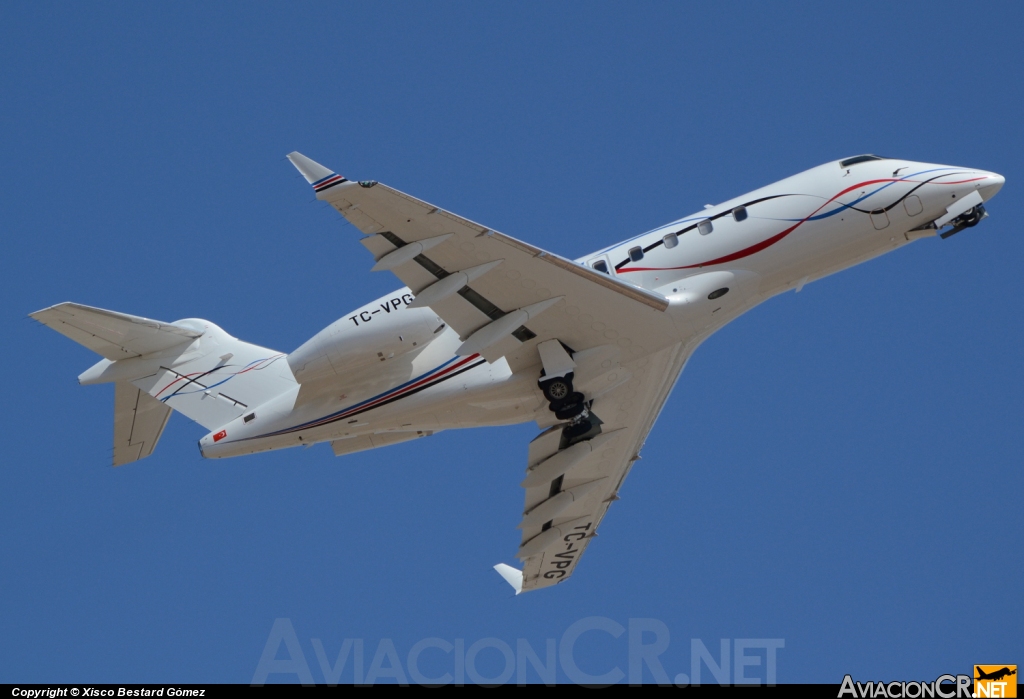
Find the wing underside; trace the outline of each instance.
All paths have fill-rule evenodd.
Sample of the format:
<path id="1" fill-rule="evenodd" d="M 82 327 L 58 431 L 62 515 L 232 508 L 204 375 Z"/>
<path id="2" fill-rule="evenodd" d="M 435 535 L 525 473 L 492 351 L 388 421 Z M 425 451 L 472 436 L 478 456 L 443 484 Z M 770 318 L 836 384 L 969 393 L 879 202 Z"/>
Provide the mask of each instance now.
<path id="1" fill-rule="evenodd" d="M 571 576 L 612 503 L 617 500 L 624 480 L 637 460 L 644 443 L 688 357 L 683 345 L 675 345 L 642 359 L 623 364 L 620 369 L 630 374 L 629 380 L 593 401 L 592 412 L 601 418 L 601 433 L 587 441 L 567 446 L 557 425 L 542 433 L 530 443 L 524 491 L 525 501 L 519 557 L 523 562 L 522 591 L 534 590 L 561 582 Z M 568 470 L 550 479 L 549 475 L 563 471 L 565 462 L 573 462 Z M 545 519 L 539 522 L 535 512 Z"/>
<path id="2" fill-rule="evenodd" d="M 551 367 L 541 352 L 562 356 L 574 369 L 574 390 L 585 395 L 591 429 L 582 434 L 563 429 L 566 425 L 551 414 L 537 421 L 548 428 L 530 444 L 520 547 L 517 555 L 524 563 L 521 582 L 513 568 L 499 564 L 498 571 L 520 592 L 553 585 L 570 577 L 639 454 L 642 445 L 688 356 L 664 297 L 510 237 L 376 182 L 352 182 L 295 152 L 288 157 L 312 185 L 318 199 L 326 201 L 366 236 L 360 242 L 374 255 L 374 271 L 390 270 L 415 293 L 413 305 L 428 306 L 457 332 L 463 343 L 456 352 L 464 356 L 480 354 L 491 363 L 504 356 L 513 372 L 532 374 L 539 380 Z"/>
<path id="3" fill-rule="evenodd" d="M 536 344 L 555 337 L 575 351 L 606 344 L 619 346 L 626 355 L 640 356 L 675 342 L 678 334 L 672 320 L 664 313 L 669 302 L 660 295 L 510 237 L 376 182 L 353 183 L 293 152 L 289 157 L 317 190 L 317 198 L 327 202 L 367 236 L 360 241 L 376 259 L 375 270 L 390 270 L 433 310 L 466 341 L 459 354 L 479 353 L 492 362 L 504 356 L 514 372 L 540 363 Z M 317 184 L 317 177 L 330 184 L 324 188 Z"/>

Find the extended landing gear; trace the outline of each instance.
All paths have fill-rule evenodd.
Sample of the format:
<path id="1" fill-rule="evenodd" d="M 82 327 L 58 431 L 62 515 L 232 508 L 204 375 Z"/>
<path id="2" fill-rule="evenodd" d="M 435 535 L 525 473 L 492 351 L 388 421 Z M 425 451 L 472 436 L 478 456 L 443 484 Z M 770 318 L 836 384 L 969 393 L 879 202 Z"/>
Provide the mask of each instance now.
<path id="1" fill-rule="evenodd" d="M 583 394 L 573 390 L 573 373 L 569 372 L 563 376 L 546 379 L 542 377 L 538 382 L 544 396 L 549 402 L 549 408 L 559 420 L 573 420 L 587 411 Z"/>
<path id="2" fill-rule="evenodd" d="M 593 431 L 595 426 L 595 421 L 585 400 L 584 394 L 573 390 L 573 373 L 571 372 L 564 376 L 547 379 L 541 378 L 538 383 L 545 397 L 549 402 L 549 410 L 555 413 L 555 418 L 569 422 L 563 430 L 563 439 L 569 444 L 573 443 Z"/>
<path id="3" fill-rule="evenodd" d="M 595 424 L 596 416 L 589 414 L 586 418 L 580 419 L 578 422 L 572 423 L 563 428 L 561 448 L 566 448 L 576 443 L 593 437 L 600 433 L 600 424 Z"/>
<path id="4" fill-rule="evenodd" d="M 967 228 L 976 226 L 982 219 L 986 217 L 987 213 L 983 205 L 980 204 L 973 207 L 951 221 L 953 228 L 945 233 L 940 234 L 941 238 L 945 239 Z"/>
<path id="5" fill-rule="evenodd" d="M 964 227 L 972 227 L 981 221 L 985 213 L 984 205 L 979 205 L 969 210 L 960 216 L 957 225 L 961 225 Z"/>
<path id="6" fill-rule="evenodd" d="M 554 411 L 557 419 L 575 421 L 577 418 L 584 417 L 588 412 L 583 393 L 573 392 L 570 396 L 562 401 L 558 401 L 550 404 L 549 408 Z"/>
<path id="7" fill-rule="evenodd" d="M 557 340 L 548 340 L 537 346 L 544 369 L 538 381 L 538 385 L 549 404 L 549 408 L 558 420 L 569 423 L 563 428 L 562 449 L 566 448 L 572 444 L 594 436 L 600 432 L 601 420 L 591 413 L 583 393 L 574 390 L 573 383 L 575 365 L 567 347 Z"/>
<path id="8" fill-rule="evenodd" d="M 572 381 L 575 374 L 571 372 L 563 376 L 545 380 L 541 378 L 538 383 L 546 399 L 553 404 L 559 401 L 563 401 L 573 393 Z"/>

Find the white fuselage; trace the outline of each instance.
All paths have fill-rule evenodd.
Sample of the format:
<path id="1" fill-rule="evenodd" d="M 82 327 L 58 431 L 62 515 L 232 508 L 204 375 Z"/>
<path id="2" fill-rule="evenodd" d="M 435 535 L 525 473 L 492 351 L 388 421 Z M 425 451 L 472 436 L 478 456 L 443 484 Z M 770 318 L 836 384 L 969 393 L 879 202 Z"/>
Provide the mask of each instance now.
<path id="1" fill-rule="evenodd" d="M 861 162 L 842 168 L 838 161 L 819 166 L 576 260 L 664 296 L 670 301 L 664 321 L 674 328 L 674 341 L 692 348 L 729 321 L 770 297 L 936 233 L 927 225 L 944 215 L 952 203 L 976 192 L 987 202 L 1003 184 L 1002 176 L 980 170 L 888 159 Z M 462 340 L 428 308 L 406 308 L 413 296 L 406 287 L 345 315 L 288 356 L 288 365 L 299 387 L 255 409 L 256 419 L 229 424 L 230 441 L 217 442 L 213 432 L 199 442 L 205 457 L 232 456 L 331 440 L 343 454 L 345 441 L 373 434 L 396 441 L 453 428 L 551 420 L 534 371 L 513 373 L 504 358 L 490 364 L 479 356 L 459 357 L 454 353 Z M 662 347 L 644 347 L 652 354 Z"/>

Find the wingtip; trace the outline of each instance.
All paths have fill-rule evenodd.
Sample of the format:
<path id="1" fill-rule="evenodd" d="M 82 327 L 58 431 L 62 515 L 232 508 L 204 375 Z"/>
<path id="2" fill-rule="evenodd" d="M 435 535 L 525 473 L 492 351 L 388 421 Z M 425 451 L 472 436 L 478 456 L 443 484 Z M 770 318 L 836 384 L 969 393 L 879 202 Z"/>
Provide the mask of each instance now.
<path id="1" fill-rule="evenodd" d="M 523 571 L 503 563 L 499 563 L 492 567 L 500 576 L 514 588 L 516 596 L 522 593 Z"/>
<path id="2" fill-rule="evenodd" d="M 286 156 L 293 165 L 314 188 L 317 192 L 346 181 L 344 177 L 307 157 L 297 151 L 293 151 Z"/>

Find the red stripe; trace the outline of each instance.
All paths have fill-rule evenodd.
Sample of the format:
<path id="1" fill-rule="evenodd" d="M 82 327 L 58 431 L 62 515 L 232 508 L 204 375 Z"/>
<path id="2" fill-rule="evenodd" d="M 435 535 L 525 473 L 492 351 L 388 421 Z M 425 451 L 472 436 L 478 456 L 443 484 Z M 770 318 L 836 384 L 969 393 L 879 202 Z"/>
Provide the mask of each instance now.
<path id="1" fill-rule="evenodd" d="M 153 396 L 158 398 L 160 394 L 172 386 L 179 381 L 185 380 L 190 377 L 198 375 L 205 372 L 194 372 L 186 375 L 179 376 L 173 381 L 159 391 L 159 392 Z"/>
<path id="2" fill-rule="evenodd" d="M 734 261 L 761 251 L 781 240 L 824 208 L 844 194 L 863 186 L 884 182 L 895 182 L 902 181 L 914 183 L 918 181 L 900 179 L 887 178 L 865 181 L 851 186 L 835 195 L 803 219 L 791 227 L 759 243 L 731 254 L 712 260 L 696 264 L 677 267 L 663 268 L 631 267 L 619 269 L 618 273 L 648 271 L 663 271 L 688 269 L 714 265 Z M 984 176 L 960 181 L 944 182 L 935 182 L 931 184 L 941 184 L 946 185 L 967 183 L 984 179 Z"/>
<path id="3" fill-rule="evenodd" d="M 337 181 L 343 178 L 339 175 L 335 175 L 335 176 L 327 180 L 317 184 L 314 189 L 320 189 L 328 185 Z"/>
<path id="4" fill-rule="evenodd" d="M 229 378 L 242 374 L 254 369 L 258 369 L 267 362 L 277 359 L 286 355 L 280 354 L 279 355 L 258 361 L 257 363 L 238 372 L 231 374 Z M 179 381 L 185 380 L 190 377 L 206 373 L 201 371 L 202 372 L 194 372 L 186 375 L 180 376 L 159 391 L 154 397 L 159 397 L 161 393 L 162 393 Z"/>
<path id="5" fill-rule="evenodd" d="M 418 387 L 425 383 L 442 376 L 464 365 L 480 355 L 474 354 L 436 373 L 430 375 L 413 384 L 404 387 L 400 390 L 382 396 L 372 402 L 354 407 L 353 409 L 365 409 L 373 406 L 383 401 L 405 393 Z"/>
<path id="6" fill-rule="evenodd" d="M 382 402 L 398 396 L 403 395 L 425 383 L 441 377 L 450 372 L 464 365 L 468 362 L 479 357 L 479 354 L 474 354 L 442 370 L 427 376 L 415 383 L 404 387 L 399 391 L 386 394 L 369 403 L 357 405 L 338 415 L 327 417 L 301 428 L 305 430 L 343 418 L 355 411 L 360 411 L 372 408 Z"/>

